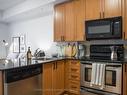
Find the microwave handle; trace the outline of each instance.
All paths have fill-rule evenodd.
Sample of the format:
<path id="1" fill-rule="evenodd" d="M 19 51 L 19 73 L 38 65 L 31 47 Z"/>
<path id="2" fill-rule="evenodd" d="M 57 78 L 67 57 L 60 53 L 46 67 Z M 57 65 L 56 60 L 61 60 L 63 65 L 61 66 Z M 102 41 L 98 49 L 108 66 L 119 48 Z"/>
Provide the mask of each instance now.
<path id="1" fill-rule="evenodd" d="M 113 33 L 114 29 L 114 22 L 111 22 L 111 31 L 112 35 L 114 35 L 114 31 Z"/>

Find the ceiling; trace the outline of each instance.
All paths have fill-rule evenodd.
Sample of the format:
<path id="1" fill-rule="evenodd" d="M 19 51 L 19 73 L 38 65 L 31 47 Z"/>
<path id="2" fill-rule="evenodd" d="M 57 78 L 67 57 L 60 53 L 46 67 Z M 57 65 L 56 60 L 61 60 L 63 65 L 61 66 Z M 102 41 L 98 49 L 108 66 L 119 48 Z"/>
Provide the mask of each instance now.
<path id="1" fill-rule="evenodd" d="M 25 1 L 27 0 L 0 0 L 0 10 L 5 10 L 12 7 Z"/>
<path id="2" fill-rule="evenodd" d="M 46 15 L 53 14 L 53 7 L 56 3 L 57 4 L 68 1 L 70 0 L 0 0 L 0 22 L 10 23 L 11 22 L 24 20 L 32 18 L 41 17 Z"/>

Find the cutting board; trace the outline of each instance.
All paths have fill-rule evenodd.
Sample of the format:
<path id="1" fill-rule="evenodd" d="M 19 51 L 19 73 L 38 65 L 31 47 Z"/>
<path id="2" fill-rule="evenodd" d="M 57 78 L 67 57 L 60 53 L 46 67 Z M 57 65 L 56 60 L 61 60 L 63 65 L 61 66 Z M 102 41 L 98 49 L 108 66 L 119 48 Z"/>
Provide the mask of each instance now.
<path id="1" fill-rule="evenodd" d="M 72 55 L 72 46 L 71 45 L 67 45 L 65 48 L 65 56 L 67 57 L 71 57 Z"/>

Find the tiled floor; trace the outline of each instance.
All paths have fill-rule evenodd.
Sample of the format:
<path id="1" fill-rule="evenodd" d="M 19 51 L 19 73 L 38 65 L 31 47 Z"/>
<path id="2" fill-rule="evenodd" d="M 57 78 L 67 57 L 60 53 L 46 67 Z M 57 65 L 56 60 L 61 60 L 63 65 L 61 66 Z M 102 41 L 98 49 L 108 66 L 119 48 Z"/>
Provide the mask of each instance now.
<path id="1" fill-rule="evenodd" d="M 84 92 L 79 95 L 99 95 L 97 94 L 92 94 L 88 92 Z M 75 94 L 74 94 L 66 92 L 67 93 L 61 94 L 64 95 L 77 95 Z"/>
<path id="2" fill-rule="evenodd" d="M 97 94 L 92 94 L 88 92 L 84 92 L 84 93 L 79 94 L 82 95 L 99 95 Z"/>

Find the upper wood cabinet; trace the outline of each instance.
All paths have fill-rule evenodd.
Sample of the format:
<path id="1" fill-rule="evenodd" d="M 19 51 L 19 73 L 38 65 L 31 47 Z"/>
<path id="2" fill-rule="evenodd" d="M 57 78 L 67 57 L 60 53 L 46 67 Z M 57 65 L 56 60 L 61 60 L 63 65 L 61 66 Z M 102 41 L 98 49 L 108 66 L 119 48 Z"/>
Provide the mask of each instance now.
<path id="1" fill-rule="evenodd" d="M 123 14 L 122 12 L 123 18 L 123 39 L 127 40 L 127 0 L 123 0 L 124 2 L 122 3 L 123 5 L 122 9 L 123 7 Z"/>
<path id="2" fill-rule="evenodd" d="M 122 14 L 122 0 L 86 0 L 86 20 L 97 19 L 108 18 L 112 17 L 121 16 Z"/>
<path id="3" fill-rule="evenodd" d="M 86 20 L 97 19 L 101 18 L 101 14 L 102 10 L 101 1 L 103 0 L 86 0 L 86 6 L 85 4 L 86 8 L 86 11 L 85 9 L 86 13 Z"/>
<path id="4" fill-rule="evenodd" d="M 76 0 L 74 4 L 75 11 L 76 21 L 75 28 L 76 26 L 76 30 L 75 33 L 76 31 L 75 36 L 75 41 L 85 41 L 85 13 L 86 15 L 85 8 L 85 0 Z"/>
<path id="5" fill-rule="evenodd" d="M 121 16 L 122 14 L 122 0 L 104 0 L 104 13 L 103 14 L 105 18 L 113 17 L 117 16 Z"/>
<path id="6" fill-rule="evenodd" d="M 65 4 L 60 4 L 62 5 L 55 6 L 54 20 L 54 41 L 62 41 L 64 36 L 65 28 Z"/>
<path id="7" fill-rule="evenodd" d="M 54 24 L 54 41 L 83 41 L 84 39 L 84 29 L 85 13 L 85 0 L 76 0 L 66 3 L 58 5 L 55 6 Z"/>
<path id="8" fill-rule="evenodd" d="M 76 20 L 75 17 L 74 2 L 68 2 L 70 3 L 66 3 L 65 6 L 65 29 L 64 33 L 65 31 L 64 40 L 67 41 L 72 41 L 76 40 L 74 39 L 75 37 L 75 33 L 76 29 L 75 24 L 76 23 L 75 20 Z"/>

